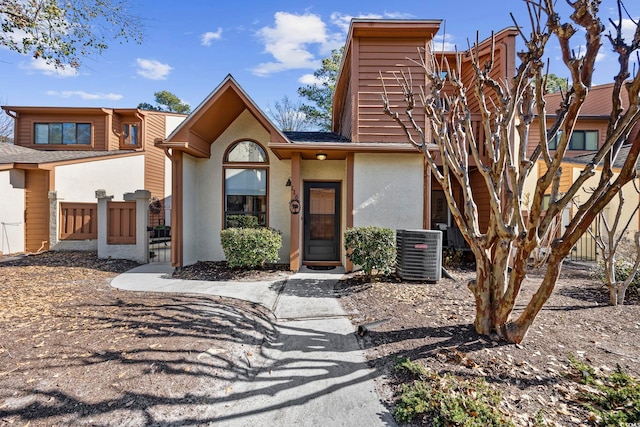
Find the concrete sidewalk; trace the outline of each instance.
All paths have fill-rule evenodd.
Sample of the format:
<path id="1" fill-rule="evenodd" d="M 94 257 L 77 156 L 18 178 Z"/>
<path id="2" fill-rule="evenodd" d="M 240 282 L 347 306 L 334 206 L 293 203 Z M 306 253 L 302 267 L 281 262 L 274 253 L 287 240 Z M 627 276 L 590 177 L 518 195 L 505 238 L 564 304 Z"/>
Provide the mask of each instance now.
<path id="1" fill-rule="evenodd" d="M 277 320 L 275 326 L 279 333 L 276 341 L 263 345 L 263 352 L 267 362 L 252 380 L 238 380 L 228 398 L 218 404 L 209 405 L 200 418 L 204 422 L 217 425 L 234 426 L 396 426 L 391 415 L 382 404 L 374 388 L 373 381 L 379 374 L 368 368 L 354 333 L 355 329 L 334 294 L 334 286 L 341 277 L 341 271 L 301 272 L 272 282 L 216 282 L 179 280 L 171 278 L 172 268 L 169 264 L 153 263 L 138 267 L 113 279 L 111 285 L 122 290 L 161 292 L 196 293 L 236 298 L 262 304 L 273 312 Z"/>

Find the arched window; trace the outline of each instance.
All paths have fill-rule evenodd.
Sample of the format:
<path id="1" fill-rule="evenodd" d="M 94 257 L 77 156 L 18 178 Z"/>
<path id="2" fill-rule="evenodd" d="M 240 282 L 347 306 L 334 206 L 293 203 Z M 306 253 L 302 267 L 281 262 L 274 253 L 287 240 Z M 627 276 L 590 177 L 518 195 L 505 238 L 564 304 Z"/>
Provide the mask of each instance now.
<path id="1" fill-rule="evenodd" d="M 225 154 L 224 161 L 224 177 L 225 181 L 224 202 L 224 228 L 237 226 L 247 217 L 254 217 L 259 225 L 267 226 L 268 178 L 268 159 L 265 151 L 262 146 L 251 140 L 242 140 L 231 145 Z"/>

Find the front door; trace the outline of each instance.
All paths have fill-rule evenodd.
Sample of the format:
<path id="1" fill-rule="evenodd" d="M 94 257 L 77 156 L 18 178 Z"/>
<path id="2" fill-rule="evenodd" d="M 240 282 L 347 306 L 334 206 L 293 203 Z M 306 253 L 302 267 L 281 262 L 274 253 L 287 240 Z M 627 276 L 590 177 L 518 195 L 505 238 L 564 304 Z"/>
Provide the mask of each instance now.
<path id="1" fill-rule="evenodd" d="M 304 261 L 327 262 L 340 261 L 340 182 L 304 182 Z"/>

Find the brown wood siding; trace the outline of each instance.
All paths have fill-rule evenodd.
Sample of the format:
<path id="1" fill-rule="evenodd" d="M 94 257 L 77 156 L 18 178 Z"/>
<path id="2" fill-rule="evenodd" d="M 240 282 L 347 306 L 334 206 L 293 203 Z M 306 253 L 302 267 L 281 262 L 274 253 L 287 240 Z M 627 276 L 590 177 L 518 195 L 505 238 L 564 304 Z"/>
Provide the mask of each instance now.
<path id="1" fill-rule="evenodd" d="M 71 150 L 75 149 L 90 150 L 103 150 L 107 149 L 106 145 L 105 122 L 103 114 L 89 115 L 61 114 L 29 114 L 21 113 L 15 122 L 17 139 L 14 144 L 26 147 L 38 149 L 54 149 Z M 35 123 L 92 123 L 92 145 L 55 145 L 51 146 L 42 144 L 35 144 L 34 137 Z"/>
<path id="2" fill-rule="evenodd" d="M 598 131 L 598 146 L 601 147 L 604 143 L 606 139 L 607 125 L 607 119 L 580 118 L 576 123 L 575 130 Z M 533 152 L 540 142 L 540 135 L 537 118 L 532 122 L 527 148 L 527 153 L 529 156 Z M 566 149 L 565 153 L 565 157 L 574 157 L 578 155 L 589 153 L 595 153 L 595 151 L 573 150 Z M 553 125 L 554 121 L 553 119 L 547 119 L 547 129 Z M 555 154 L 555 150 L 551 150 L 550 152 L 552 156 Z"/>
<path id="3" fill-rule="evenodd" d="M 25 252 L 37 252 L 40 248 L 49 249 L 49 201 L 48 197 L 49 185 L 49 172 L 38 170 L 27 170 L 25 174 L 25 184 L 26 188 L 25 195 Z"/>
<path id="4" fill-rule="evenodd" d="M 60 203 L 60 211 L 59 236 L 60 240 L 78 240 L 97 239 L 97 227 L 98 223 L 97 216 L 97 203 L 63 203 Z"/>
<path id="5" fill-rule="evenodd" d="M 485 181 L 481 174 L 476 169 L 470 173 L 471 186 L 474 198 L 478 211 L 478 222 L 480 231 L 484 233 L 488 229 L 490 217 L 490 198 Z"/>
<path id="6" fill-rule="evenodd" d="M 114 114 L 109 118 L 107 126 L 110 126 L 110 131 L 108 135 L 108 150 L 118 150 L 120 147 L 120 136 L 123 129 L 123 117 L 119 114 Z"/>
<path id="7" fill-rule="evenodd" d="M 384 79 L 392 108 L 404 110 L 404 98 L 396 82 L 393 72 L 398 73 L 410 69 L 413 82 L 416 88 L 425 84 L 425 71 L 407 58 L 418 59 L 418 48 L 428 48 L 428 41 L 424 38 L 381 39 L 377 38 L 360 38 L 359 45 L 357 71 L 358 75 L 357 104 L 358 123 L 357 128 L 357 142 L 406 142 L 407 138 L 402 129 L 390 118 L 383 113 L 381 95 L 383 91 L 380 75 L 380 71 Z M 416 110 L 415 119 L 420 126 L 425 126 L 425 117 Z"/>
<path id="8" fill-rule="evenodd" d="M 163 149 L 156 147 L 153 143 L 155 138 L 165 138 L 166 119 L 164 115 L 151 113 L 146 116 L 143 132 L 145 156 L 145 189 L 151 191 L 152 196 L 157 198 L 162 201 L 165 196 L 165 154 Z"/>
<path id="9" fill-rule="evenodd" d="M 107 244 L 136 244 L 136 201 L 120 202 L 115 202 L 109 201 L 107 204 Z"/>

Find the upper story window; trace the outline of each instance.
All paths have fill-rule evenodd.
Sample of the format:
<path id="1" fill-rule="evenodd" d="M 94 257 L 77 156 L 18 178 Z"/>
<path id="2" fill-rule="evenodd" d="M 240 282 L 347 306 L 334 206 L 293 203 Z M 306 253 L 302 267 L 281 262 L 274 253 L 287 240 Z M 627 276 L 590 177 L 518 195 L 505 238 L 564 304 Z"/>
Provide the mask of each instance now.
<path id="1" fill-rule="evenodd" d="M 91 145 L 91 123 L 35 123 L 35 144 L 62 145 Z"/>
<path id="2" fill-rule="evenodd" d="M 598 131 L 594 130 L 574 130 L 569 143 L 568 150 L 594 151 L 598 149 Z M 559 130 L 555 137 L 549 141 L 549 150 L 556 150 L 561 133 Z"/>
<path id="3" fill-rule="evenodd" d="M 267 183 L 268 173 L 268 160 L 264 149 L 256 142 L 245 140 L 233 144 L 226 153 L 224 159 L 224 208 L 225 228 L 234 226 L 233 216 L 254 216 L 259 225 L 266 226 L 267 222 L 268 187 Z"/>
<path id="4" fill-rule="evenodd" d="M 123 125 L 121 141 L 121 146 L 128 148 L 141 147 L 141 126 L 139 122 L 133 123 L 124 123 Z"/>
<path id="5" fill-rule="evenodd" d="M 232 163 L 267 163 L 267 157 L 263 148 L 258 144 L 252 141 L 241 141 L 234 144 L 227 152 L 225 158 L 225 162 Z"/>

